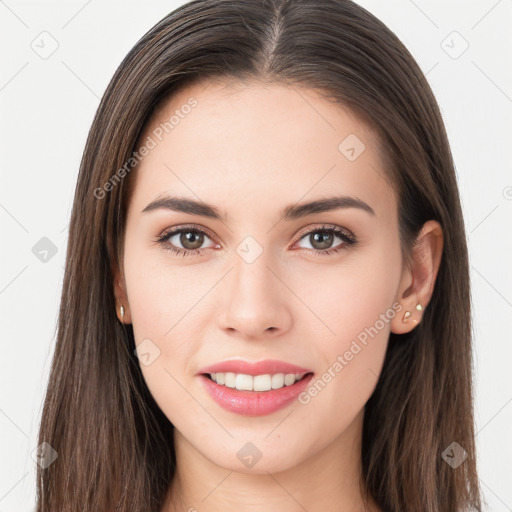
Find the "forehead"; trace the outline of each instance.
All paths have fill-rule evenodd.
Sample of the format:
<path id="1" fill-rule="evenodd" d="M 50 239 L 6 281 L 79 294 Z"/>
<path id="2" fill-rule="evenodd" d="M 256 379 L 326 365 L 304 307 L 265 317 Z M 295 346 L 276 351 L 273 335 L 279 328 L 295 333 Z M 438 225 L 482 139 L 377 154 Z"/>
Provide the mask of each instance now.
<path id="1" fill-rule="evenodd" d="M 137 166 L 133 200 L 142 207 L 160 193 L 167 193 L 198 198 L 221 205 L 223 203 L 247 207 L 248 202 L 255 205 L 270 201 L 277 202 L 278 206 L 337 193 L 354 195 L 373 204 L 376 210 L 393 207 L 394 192 L 384 171 L 379 138 L 373 130 L 343 105 L 329 101 L 320 92 L 302 87 L 234 81 L 199 82 L 182 89 L 160 105 L 147 124 L 139 144 L 148 148 Z"/>

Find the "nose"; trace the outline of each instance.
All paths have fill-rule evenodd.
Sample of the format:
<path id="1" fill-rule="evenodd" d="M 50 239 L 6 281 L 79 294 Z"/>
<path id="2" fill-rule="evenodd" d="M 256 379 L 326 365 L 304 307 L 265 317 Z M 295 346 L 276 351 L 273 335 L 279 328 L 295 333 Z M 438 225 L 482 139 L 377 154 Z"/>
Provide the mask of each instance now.
<path id="1" fill-rule="evenodd" d="M 224 285 L 220 291 L 219 312 L 217 317 L 220 328 L 232 334 L 235 332 L 244 338 L 255 340 L 278 336 L 289 330 L 292 323 L 292 318 L 289 301 L 292 294 L 283 283 L 278 271 L 271 267 L 271 263 L 264 252 L 255 262 L 247 263 L 236 255 L 233 269 L 226 278 Z"/>

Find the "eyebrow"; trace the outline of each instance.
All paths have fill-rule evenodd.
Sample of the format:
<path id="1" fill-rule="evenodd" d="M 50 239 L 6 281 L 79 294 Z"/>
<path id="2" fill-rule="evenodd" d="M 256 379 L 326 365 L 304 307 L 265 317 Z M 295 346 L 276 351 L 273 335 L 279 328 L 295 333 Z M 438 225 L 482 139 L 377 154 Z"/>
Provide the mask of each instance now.
<path id="1" fill-rule="evenodd" d="M 358 198 L 349 196 L 334 196 L 309 202 L 290 205 L 286 207 L 282 210 L 280 220 L 292 220 L 304 217 L 312 214 L 326 212 L 346 208 L 358 208 L 375 217 L 374 209 L 365 202 Z M 157 210 L 162 209 L 202 216 L 226 222 L 226 215 L 215 207 L 206 203 L 187 198 L 164 195 L 159 197 L 150 203 L 143 209 L 141 213 L 146 213 Z"/>

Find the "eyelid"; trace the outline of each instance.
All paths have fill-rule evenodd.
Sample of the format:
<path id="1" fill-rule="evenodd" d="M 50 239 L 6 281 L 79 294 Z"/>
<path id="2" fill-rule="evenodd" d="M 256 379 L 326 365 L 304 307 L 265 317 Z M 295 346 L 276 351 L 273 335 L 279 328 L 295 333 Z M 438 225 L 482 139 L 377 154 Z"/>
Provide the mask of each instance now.
<path id="1" fill-rule="evenodd" d="M 349 239 L 355 243 L 357 241 L 357 237 L 348 229 L 337 225 L 331 224 L 321 224 L 319 225 L 309 226 L 301 230 L 297 236 L 297 240 L 292 244 L 294 245 L 301 240 L 306 236 L 312 233 L 324 230 L 327 231 L 339 232 Z M 315 252 L 323 252 L 318 250 Z M 335 236 L 338 236 L 335 232 Z"/>
<path id="2" fill-rule="evenodd" d="M 162 233 L 158 236 L 166 236 L 171 234 L 175 234 L 180 232 L 189 230 L 192 231 L 197 231 L 203 233 L 207 235 L 211 238 L 215 238 L 215 236 L 208 228 L 201 226 L 193 224 L 185 224 L 183 225 L 179 225 L 168 228 L 162 231 Z"/>

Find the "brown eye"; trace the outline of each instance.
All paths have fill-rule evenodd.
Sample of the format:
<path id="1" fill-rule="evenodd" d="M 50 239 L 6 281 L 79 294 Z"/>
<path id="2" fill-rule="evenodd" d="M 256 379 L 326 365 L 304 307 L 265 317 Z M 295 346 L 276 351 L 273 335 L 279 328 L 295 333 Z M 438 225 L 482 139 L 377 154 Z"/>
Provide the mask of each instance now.
<path id="1" fill-rule="evenodd" d="M 298 243 L 308 242 L 309 246 L 302 246 L 304 250 L 320 255 L 327 255 L 335 253 L 353 246 L 357 243 L 356 237 L 349 231 L 341 228 L 324 226 L 325 227 L 318 227 L 303 234 Z M 335 242 L 335 238 L 340 241 Z"/>
<path id="2" fill-rule="evenodd" d="M 168 230 L 158 237 L 156 241 L 161 244 L 165 248 L 176 254 L 183 256 L 195 255 L 200 253 L 204 250 L 215 247 L 215 243 L 211 239 L 209 235 L 201 229 L 189 227 L 183 227 L 179 229 Z M 203 247 L 206 241 L 210 241 L 210 246 Z"/>
<path id="3" fill-rule="evenodd" d="M 309 235 L 309 240 L 311 244 L 314 248 L 319 250 L 328 249 L 332 246 L 334 239 L 335 238 L 333 234 L 326 231 L 317 231 Z"/>
<path id="4" fill-rule="evenodd" d="M 205 237 L 203 233 L 200 233 L 196 231 L 182 231 L 179 236 L 179 240 L 183 248 L 191 250 L 198 249 L 202 246 Z"/>

